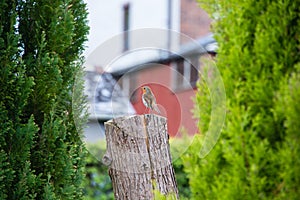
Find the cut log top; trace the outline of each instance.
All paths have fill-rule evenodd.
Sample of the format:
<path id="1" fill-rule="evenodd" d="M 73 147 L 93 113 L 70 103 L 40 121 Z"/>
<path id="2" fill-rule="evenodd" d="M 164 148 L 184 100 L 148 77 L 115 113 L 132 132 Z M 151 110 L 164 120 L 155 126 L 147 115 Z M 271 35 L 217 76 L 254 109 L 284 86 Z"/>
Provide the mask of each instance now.
<path id="1" fill-rule="evenodd" d="M 169 136 L 167 132 L 167 118 L 158 115 L 149 114 L 145 115 L 136 115 L 117 118 L 111 120 L 105 123 L 105 130 L 107 145 L 107 150 L 102 160 L 105 165 L 109 166 L 109 173 L 112 180 L 116 200 L 117 199 L 153 199 L 153 189 L 157 189 L 163 194 L 175 193 L 177 197 L 178 195 L 177 187 L 170 153 L 169 140 L 168 142 Z M 156 184 L 156 188 L 152 187 Z"/>

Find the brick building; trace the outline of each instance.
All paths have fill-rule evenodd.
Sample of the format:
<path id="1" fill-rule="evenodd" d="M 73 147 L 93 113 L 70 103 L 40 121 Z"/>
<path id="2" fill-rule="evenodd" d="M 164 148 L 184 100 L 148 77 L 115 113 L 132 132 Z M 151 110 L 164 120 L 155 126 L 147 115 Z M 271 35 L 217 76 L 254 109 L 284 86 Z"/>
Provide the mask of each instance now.
<path id="1" fill-rule="evenodd" d="M 179 132 L 180 128 L 184 127 L 190 135 L 197 132 L 196 122 L 191 111 L 193 108 L 193 101 L 192 99 L 195 95 L 195 84 L 199 77 L 199 72 L 201 69 L 201 63 L 199 63 L 199 58 L 208 54 L 215 55 L 216 43 L 210 31 L 211 20 L 205 11 L 198 6 L 195 0 L 167 0 L 150 2 L 145 0 L 139 0 L 139 2 L 133 0 L 125 1 L 118 0 L 121 14 L 119 26 L 126 32 L 121 33 L 117 39 L 105 44 L 106 47 L 92 53 L 88 58 L 89 63 L 93 65 L 105 66 L 105 70 L 111 73 L 115 78 L 122 89 L 123 93 L 131 102 L 137 114 L 143 114 L 147 112 L 141 100 L 141 91 L 140 87 L 144 85 L 149 85 L 155 94 L 158 104 L 163 116 L 168 117 L 168 129 L 171 136 L 176 136 Z M 106 57 L 117 58 L 113 63 L 99 62 L 106 59 Z M 137 28 L 143 28 L 144 27 L 155 28 L 152 30 L 135 31 Z M 152 9 L 154 16 L 142 15 Z M 156 18 L 161 20 L 152 26 Z M 164 30 L 155 30 L 161 26 Z M 143 1 L 145 1 L 145 7 L 143 7 Z M 115 42 L 117 45 L 110 45 Z M 138 27 L 137 24 L 143 25 Z M 151 21 L 151 24 L 146 24 Z"/>
<path id="2" fill-rule="evenodd" d="M 196 39 L 203 37 L 209 34 L 210 30 L 211 20 L 208 15 L 204 10 L 200 8 L 195 0 L 181 0 L 180 3 L 180 31 L 181 33 L 186 35 L 191 38 Z M 189 41 L 187 39 L 186 37 L 181 37 L 180 39 L 180 43 L 183 44 Z"/>
<path id="3" fill-rule="evenodd" d="M 157 103 L 162 115 L 168 118 L 168 128 L 170 136 L 176 136 L 183 127 L 189 134 L 193 134 L 197 132 L 196 121 L 193 117 L 192 110 L 194 105 L 192 99 L 195 94 L 195 90 L 196 82 L 199 77 L 199 72 L 201 69 L 200 57 L 210 55 L 214 56 L 215 51 L 211 49 L 211 45 L 215 45 L 215 41 L 212 35 L 210 33 L 209 35 L 193 42 L 186 44 L 178 54 L 174 54 L 162 59 L 156 59 L 143 63 L 129 67 L 124 70 L 114 71 L 113 75 L 118 81 L 122 88 L 124 93 L 126 93 L 135 109 L 137 114 L 143 114 L 149 112 L 142 103 L 141 96 L 142 95 L 141 86 L 145 85 L 149 85 L 156 97 Z"/>

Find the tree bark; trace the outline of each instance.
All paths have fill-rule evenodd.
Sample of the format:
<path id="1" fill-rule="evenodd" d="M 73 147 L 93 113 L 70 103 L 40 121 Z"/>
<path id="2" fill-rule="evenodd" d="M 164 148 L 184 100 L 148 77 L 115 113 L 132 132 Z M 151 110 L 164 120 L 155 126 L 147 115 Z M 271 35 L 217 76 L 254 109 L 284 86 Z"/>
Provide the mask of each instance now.
<path id="1" fill-rule="evenodd" d="M 109 174 L 111 178 L 115 197 L 116 200 L 138 200 L 145 199 L 147 200 L 155 198 L 153 191 L 156 190 L 165 195 L 172 195 L 174 199 L 178 199 L 178 191 L 170 153 L 169 140 L 168 142 L 169 136 L 167 130 L 167 122 L 166 118 L 156 115 L 151 114 L 149 115 L 138 115 L 116 118 L 105 123 L 105 130 L 107 145 L 107 150 L 102 160 L 105 165 L 109 166 Z"/>

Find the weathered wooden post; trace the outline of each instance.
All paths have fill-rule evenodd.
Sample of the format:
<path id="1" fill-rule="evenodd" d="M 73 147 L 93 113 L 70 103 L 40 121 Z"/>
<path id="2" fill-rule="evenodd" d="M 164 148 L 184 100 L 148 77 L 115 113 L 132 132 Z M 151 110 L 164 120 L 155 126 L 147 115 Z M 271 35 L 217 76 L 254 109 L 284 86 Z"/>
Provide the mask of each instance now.
<path id="1" fill-rule="evenodd" d="M 116 200 L 139 200 L 144 199 L 149 200 L 154 198 L 153 190 L 158 190 L 161 194 L 168 195 L 172 195 L 175 199 L 179 199 L 176 181 L 170 153 L 169 140 L 167 129 L 167 119 L 158 115 L 148 114 L 146 115 L 138 115 L 116 118 L 105 123 L 105 130 L 107 145 L 107 149 L 102 161 L 105 165 L 109 166 L 109 174 L 111 178 L 115 197 Z"/>

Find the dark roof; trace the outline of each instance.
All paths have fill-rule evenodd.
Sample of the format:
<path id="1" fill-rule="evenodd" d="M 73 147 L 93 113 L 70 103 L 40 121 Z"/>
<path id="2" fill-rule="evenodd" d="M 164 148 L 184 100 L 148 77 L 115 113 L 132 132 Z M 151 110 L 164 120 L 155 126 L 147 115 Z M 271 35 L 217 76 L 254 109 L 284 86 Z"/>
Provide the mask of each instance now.
<path id="1" fill-rule="evenodd" d="M 217 47 L 213 49 L 211 49 L 211 45 L 215 45 L 217 44 L 212 34 L 207 35 L 207 36 L 199 38 L 193 42 L 188 43 L 180 47 L 179 55 L 186 56 L 196 54 L 201 54 L 208 53 L 212 52 L 215 53 Z"/>
<path id="2" fill-rule="evenodd" d="M 113 76 L 120 76 L 126 73 L 131 72 L 137 71 L 148 67 L 153 64 L 162 63 L 168 63 L 172 61 L 180 59 L 194 55 L 199 55 L 207 53 L 216 53 L 217 47 L 217 43 L 214 38 L 212 33 L 208 35 L 200 38 L 192 42 L 182 45 L 179 51 L 174 53 L 169 54 L 171 53 L 164 51 L 166 52 L 162 53 L 160 57 L 146 62 L 132 65 L 133 66 L 122 67 L 118 70 L 112 71 Z"/>

